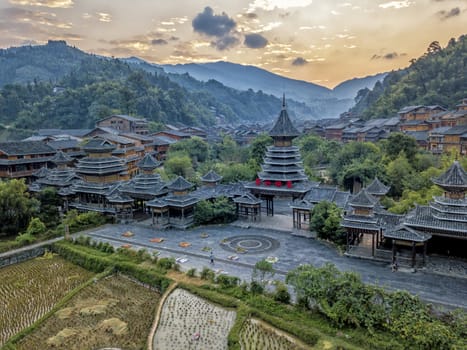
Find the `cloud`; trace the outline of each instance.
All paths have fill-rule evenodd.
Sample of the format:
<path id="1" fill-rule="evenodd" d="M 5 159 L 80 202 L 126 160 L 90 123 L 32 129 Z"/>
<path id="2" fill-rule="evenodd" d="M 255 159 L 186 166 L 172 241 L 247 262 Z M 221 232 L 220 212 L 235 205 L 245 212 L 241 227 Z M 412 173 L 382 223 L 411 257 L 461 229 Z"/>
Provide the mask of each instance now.
<path id="1" fill-rule="evenodd" d="M 192 24 L 194 31 L 203 34 L 210 36 L 221 37 L 230 33 L 236 26 L 236 22 L 225 13 L 224 12 L 220 15 L 214 15 L 212 7 L 205 7 L 204 11 L 200 13 L 193 19 Z"/>
<path id="2" fill-rule="evenodd" d="M 17 27 L 21 24 L 29 25 L 29 26 L 37 28 L 39 26 L 53 27 L 61 29 L 68 29 L 72 27 L 72 23 L 61 22 L 54 13 L 45 12 L 37 11 L 33 11 L 21 8 L 11 7 L 3 10 L 3 12 L 9 20 L 4 23 L 10 23 L 16 29 L 20 29 Z"/>
<path id="3" fill-rule="evenodd" d="M 46 7 L 53 8 L 68 8 L 72 7 L 74 3 L 73 0 L 9 0 L 9 2 L 15 5 L 28 6 Z"/>
<path id="4" fill-rule="evenodd" d="M 287 9 L 295 7 L 305 7 L 312 4 L 313 0 L 254 0 L 249 6 L 248 12 L 252 12 L 257 9 L 263 9 L 261 10 L 271 11 L 277 8 L 280 9 Z"/>
<path id="5" fill-rule="evenodd" d="M 245 36 L 244 45 L 250 48 L 262 48 L 268 45 L 268 41 L 266 38 L 259 34 L 254 33 L 252 34 L 246 34 Z"/>
<path id="6" fill-rule="evenodd" d="M 381 59 L 390 60 L 396 59 L 396 58 L 405 56 L 407 55 L 406 53 L 388 52 L 389 53 L 381 54 L 374 54 L 371 58 L 371 60 Z"/>
<path id="7" fill-rule="evenodd" d="M 154 45 L 166 45 L 169 43 L 166 40 L 162 39 L 154 39 L 150 42 Z"/>
<path id="8" fill-rule="evenodd" d="M 401 1 L 392 1 L 385 3 L 380 4 L 379 7 L 385 9 L 392 8 L 397 9 L 406 8 L 412 5 L 414 3 L 412 2 L 407 0 L 403 0 Z"/>
<path id="9" fill-rule="evenodd" d="M 299 57 L 295 58 L 292 62 L 292 65 L 295 66 L 303 66 L 307 64 L 308 62 L 307 60 L 301 57 Z"/>
<path id="10" fill-rule="evenodd" d="M 108 13 L 100 12 L 95 13 L 98 15 L 98 20 L 102 22 L 106 22 L 107 23 L 112 21 L 112 18 L 110 14 Z"/>
<path id="11" fill-rule="evenodd" d="M 211 45 L 212 46 L 221 51 L 225 50 L 237 45 L 239 43 L 239 39 L 237 37 L 229 35 L 226 35 L 212 42 Z"/>
<path id="12" fill-rule="evenodd" d="M 448 11 L 442 10 L 438 12 L 437 13 L 439 17 L 443 20 L 453 17 L 459 16 L 461 11 L 459 7 L 455 7 Z"/>
<path id="13" fill-rule="evenodd" d="M 247 13 L 243 15 L 245 17 L 249 19 L 257 19 L 258 17 L 259 16 L 255 13 L 251 12 L 249 13 Z"/>

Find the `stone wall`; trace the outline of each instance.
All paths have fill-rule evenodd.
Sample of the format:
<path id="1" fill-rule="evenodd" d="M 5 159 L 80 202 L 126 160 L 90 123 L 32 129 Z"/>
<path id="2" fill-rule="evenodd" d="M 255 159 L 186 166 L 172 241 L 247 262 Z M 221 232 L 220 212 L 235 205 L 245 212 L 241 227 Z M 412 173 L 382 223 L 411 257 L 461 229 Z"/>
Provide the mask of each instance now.
<path id="1" fill-rule="evenodd" d="M 0 255 L 0 268 L 6 266 L 22 262 L 39 256 L 43 255 L 46 250 L 51 247 L 48 245 L 43 245 L 43 246 L 27 248 L 11 252 L 7 252 Z"/>

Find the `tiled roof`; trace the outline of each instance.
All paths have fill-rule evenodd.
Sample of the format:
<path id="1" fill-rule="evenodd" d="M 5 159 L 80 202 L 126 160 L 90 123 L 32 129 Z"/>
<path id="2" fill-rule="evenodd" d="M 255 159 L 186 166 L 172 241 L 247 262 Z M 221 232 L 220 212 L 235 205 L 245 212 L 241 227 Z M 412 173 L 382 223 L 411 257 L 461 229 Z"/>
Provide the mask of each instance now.
<path id="1" fill-rule="evenodd" d="M 418 206 L 406 215 L 404 219 L 403 223 L 407 226 L 418 228 L 422 228 L 425 230 L 429 230 L 432 234 L 437 233 L 441 231 L 442 233 L 460 237 L 467 238 L 467 222 L 452 221 L 446 220 L 439 220 L 434 217 L 432 212 L 432 208 L 425 206 Z"/>
<path id="2" fill-rule="evenodd" d="M 110 142 L 106 140 L 98 138 L 93 138 L 88 141 L 83 147 L 84 150 L 87 151 L 101 150 L 110 151 L 115 150 L 116 146 Z"/>
<path id="3" fill-rule="evenodd" d="M 233 198 L 233 200 L 235 203 L 252 205 L 256 205 L 261 203 L 262 201 L 251 194 L 248 193 L 243 195 L 242 196 Z"/>
<path id="4" fill-rule="evenodd" d="M 353 207 L 361 207 L 372 208 L 376 205 L 377 199 L 367 192 L 366 189 L 363 189 L 350 199 L 349 204 Z"/>
<path id="5" fill-rule="evenodd" d="M 80 147 L 79 142 L 77 139 L 61 139 L 59 140 L 53 140 L 48 142 L 47 144 L 57 150 L 61 150 L 71 148 L 76 148 Z"/>
<path id="6" fill-rule="evenodd" d="M 51 161 L 56 164 L 66 164 L 72 161 L 72 159 L 67 155 L 61 151 L 59 151 L 54 155 L 56 156 L 52 157 Z"/>
<path id="7" fill-rule="evenodd" d="M 134 201 L 133 198 L 130 197 L 125 194 L 124 194 L 119 191 L 117 191 L 111 195 L 107 196 L 107 200 L 111 203 L 120 203 L 122 204 L 127 203 L 131 203 Z"/>
<path id="8" fill-rule="evenodd" d="M 183 191 L 191 189 L 193 186 L 193 184 L 189 182 L 181 176 L 179 176 L 167 186 L 170 190 L 177 191 Z"/>
<path id="9" fill-rule="evenodd" d="M 78 137 L 82 138 L 83 137 L 87 134 L 93 130 L 91 129 L 39 129 L 38 131 L 38 135 L 43 136 L 49 136 L 66 135 Z"/>
<path id="10" fill-rule="evenodd" d="M 42 154 L 53 154 L 56 152 L 55 149 L 41 141 L 10 141 L 6 142 L 0 142 L 0 151 L 8 155 L 19 155 Z"/>
<path id="11" fill-rule="evenodd" d="M 391 187 L 384 185 L 376 176 L 375 178 L 371 184 L 366 187 L 366 190 L 369 194 L 374 195 L 383 195 L 387 194 L 390 188 Z"/>
<path id="12" fill-rule="evenodd" d="M 142 118 L 138 118 L 126 115 L 113 115 L 106 117 L 98 121 L 100 122 L 108 119 L 113 117 L 117 117 L 123 119 L 134 122 L 146 122 L 146 119 Z"/>
<path id="13" fill-rule="evenodd" d="M 138 168 L 143 169 L 141 170 L 146 170 L 150 171 L 156 169 L 161 164 L 160 162 L 155 160 L 148 152 L 137 164 Z"/>
<path id="14" fill-rule="evenodd" d="M 215 171 L 211 170 L 208 173 L 201 177 L 201 180 L 204 182 L 217 182 L 221 181 L 223 177 L 217 174 Z"/>
<path id="15" fill-rule="evenodd" d="M 459 162 L 455 161 L 447 171 L 438 177 L 433 179 L 434 183 L 442 187 L 451 187 L 463 189 L 467 190 L 467 174 L 461 166 Z"/>
<path id="16" fill-rule="evenodd" d="M 275 124 L 271 130 L 270 129 L 269 135 L 273 137 L 295 137 L 301 135 L 298 131 L 294 126 L 291 121 L 288 115 L 285 104 L 285 98 L 284 100 L 282 109 L 278 118 Z"/>
<path id="17" fill-rule="evenodd" d="M 415 242 L 425 242 L 433 236 L 431 234 L 424 232 L 418 231 L 409 227 L 403 225 L 398 227 L 393 230 L 388 230 L 384 232 L 384 238 L 390 238 L 400 240 Z"/>

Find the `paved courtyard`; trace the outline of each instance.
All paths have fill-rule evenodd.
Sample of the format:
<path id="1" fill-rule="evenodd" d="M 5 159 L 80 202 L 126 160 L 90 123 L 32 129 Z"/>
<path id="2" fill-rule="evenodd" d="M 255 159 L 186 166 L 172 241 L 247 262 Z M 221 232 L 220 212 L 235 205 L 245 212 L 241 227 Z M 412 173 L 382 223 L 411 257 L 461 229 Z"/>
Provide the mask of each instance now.
<path id="1" fill-rule="evenodd" d="M 240 227 L 229 225 L 201 227 L 190 230 L 158 230 L 142 225 L 109 225 L 87 233 L 94 239 L 109 242 L 116 247 L 129 243 L 134 249 L 144 248 L 149 251 L 158 250 L 161 257 L 171 256 L 178 259 L 183 271 L 194 267 L 199 271 L 204 267 L 208 267 L 218 272 L 237 276 L 244 280 L 250 281 L 253 266 L 257 261 L 270 257 L 278 258 L 273 267 L 277 270 L 274 279 L 283 279 L 288 271 L 302 264 L 309 264 L 320 266 L 328 262 L 333 263 L 341 270 L 358 272 L 365 282 L 383 286 L 388 289 L 395 290 L 402 289 L 418 295 L 426 301 L 451 307 L 461 307 L 467 309 L 467 278 L 437 274 L 425 271 L 400 270 L 394 273 L 387 263 L 382 263 L 345 257 L 339 254 L 335 249 L 324 242 L 271 229 L 252 227 Z M 209 263 L 210 251 L 214 254 L 214 265 Z M 130 230 L 134 235 L 129 238 L 121 235 Z M 164 238 L 159 244 L 150 240 L 155 238 Z M 190 243 L 189 247 L 178 246 L 182 242 Z"/>

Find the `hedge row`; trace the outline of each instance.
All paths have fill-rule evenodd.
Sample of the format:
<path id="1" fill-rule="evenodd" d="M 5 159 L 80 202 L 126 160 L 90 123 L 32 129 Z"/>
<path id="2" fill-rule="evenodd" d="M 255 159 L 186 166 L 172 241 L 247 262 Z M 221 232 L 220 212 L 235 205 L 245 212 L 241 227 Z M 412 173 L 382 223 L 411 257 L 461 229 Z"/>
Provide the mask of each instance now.
<path id="1" fill-rule="evenodd" d="M 9 339 L 4 345 L 1 349 L 4 350 L 16 350 L 16 344 L 28 335 L 35 331 L 38 328 L 48 319 L 67 304 L 73 297 L 85 288 L 99 280 L 113 273 L 113 268 L 108 268 L 99 274 L 90 278 L 89 280 L 78 286 L 65 295 L 53 308 L 37 320 L 30 326 L 24 329 Z"/>
<path id="2" fill-rule="evenodd" d="M 154 268 L 144 268 L 133 262 L 120 259 L 112 259 L 112 255 L 106 256 L 102 256 L 102 252 L 98 251 L 94 253 L 94 249 L 87 247 L 77 246 L 67 242 L 58 242 L 52 246 L 52 250 L 73 263 L 91 271 L 100 272 L 107 268 L 112 268 L 117 272 L 122 272 L 150 285 L 162 294 L 167 289 L 171 282 L 171 280 L 161 275 L 161 271 L 157 270 Z"/>

